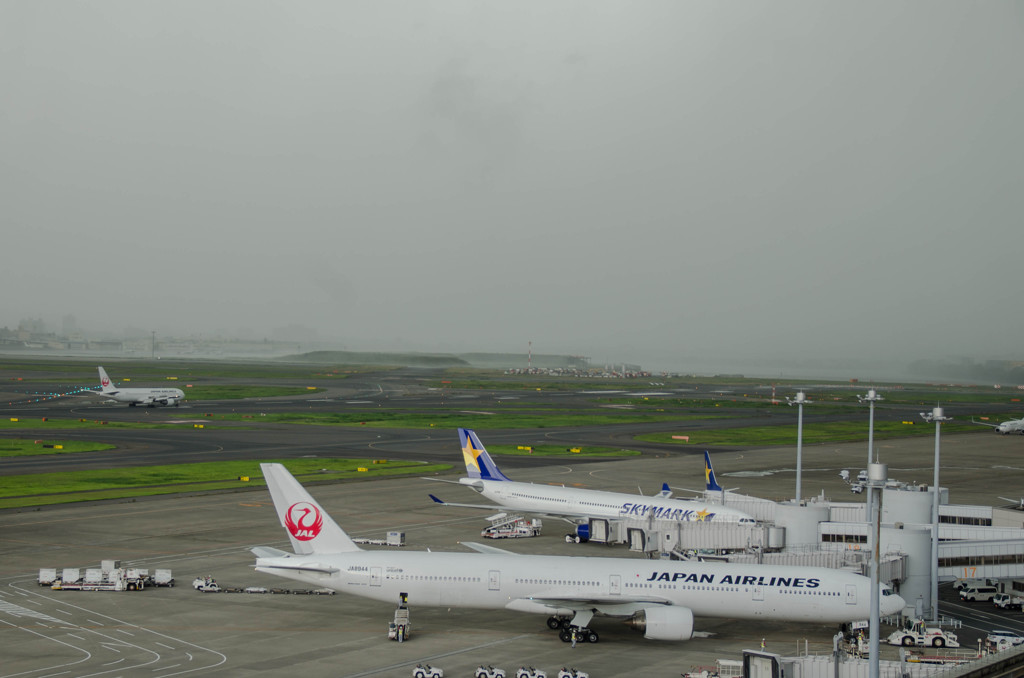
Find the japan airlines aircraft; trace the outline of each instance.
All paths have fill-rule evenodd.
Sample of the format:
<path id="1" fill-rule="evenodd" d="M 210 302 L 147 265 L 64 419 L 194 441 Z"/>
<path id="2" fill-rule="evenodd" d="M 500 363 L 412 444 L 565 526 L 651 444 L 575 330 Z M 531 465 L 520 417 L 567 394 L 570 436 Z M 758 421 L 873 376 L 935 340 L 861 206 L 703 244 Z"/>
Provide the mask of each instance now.
<path id="1" fill-rule="evenodd" d="M 101 365 L 98 369 L 101 385 L 101 390 L 91 392 L 127 404 L 133 407 L 140 404 L 152 407 L 159 405 L 178 406 L 185 396 L 182 390 L 175 388 L 116 388 Z"/>
<path id="2" fill-rule="evenodd" d="M 996 424 L 990 424 L 986 422 L 975 421 L 972 417 L 972 423 L 993 427 L 997 433 L 1004 434 L 1015 433 L 1024 435 L 1024 418 L 1015 420 L 1009 420 Z"/>
<path id="3" fill-rule="evenodd" d="M 568 642 L 573 631 L 580 631 L 585 641 L 596 642 L 599 638 L 588 626 L 594 616 L 625 618 L 649 639 L 686 640 L 692 637 L 695 616 L 825 623 L 844 623 L 868 618 L 870 579 L 858 574 L 829 568 L 570 556 L 522 555 L 479 544 L 465 544 L 479 553 L 361 550 L 281 464 L 260 464 L 281 523 L 288 534 L 294 553 L 266 547 L 253 547 L 257 571 L 376 600 L 398 604 L 507 610 L 548 615 L 548 627 L 561 630 L 559 637 Z M 903 599 L 881 586 L 880 614 L 893 615 L 905 607 Z"/>
<path id="4" fill-rule="evenodd" d="M 460 478 L 459 484 L 468 486 L 496 504 L 492 505 L 460 504 L 445 502 L 430 494 L 434 501 L 445 505 L 493 510 L 497 508 L 514 510 L 565 519 L 577 525 L 577 541 L 589 538 L 589 519 L 596 518 L 614 520 L 647 520 L 677 522 L 754 523 L 755 519 L 748 514 L 732 507 L 683 499 L 673 499 L 666 483 L 658 495 L 648 496 L 512 481 L 499 470 L 473 430 L 458 428 L 468 477 Z M 710 471 L 706 468 L 706 477 L 710 478 Z"/>

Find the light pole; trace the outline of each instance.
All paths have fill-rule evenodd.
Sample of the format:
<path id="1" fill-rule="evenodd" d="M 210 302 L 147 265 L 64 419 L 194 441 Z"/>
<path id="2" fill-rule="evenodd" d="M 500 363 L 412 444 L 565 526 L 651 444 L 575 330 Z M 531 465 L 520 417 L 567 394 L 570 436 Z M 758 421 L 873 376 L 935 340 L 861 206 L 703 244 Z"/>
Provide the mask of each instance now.
<path id="1" fill-rule="evenodd" d="M 795 501 L 799 506 L 802 496 L 802 439 L 803 417 L 803 405 L 810 402 L 806 397 L 805 393 L 800 390 L 793 399 L 787 398 L 787 403 L 791 406 L 795 404 L 798 405 L 797 455 L 796 470 L 796 492 Z"/>
<path id="2" fill-rule="evenodd" d="M 941 422 L 946 421 L 951 421 L 952 417 L 945 417 L 941 407 L 934 407 L 931 413 L 919 413 L 926 422 L 935 422 L 935 443 L 933 481 L 932 532 L 931 583 L 931 602 L 932 622 L 938 625 L 938 538 L 939 516 L 939 498 L 940 438 Z"/>
<path id="3" fill-rule="evenodd" d="M 870 515 L 869 524 L 872 546 L 870 569 L 871 589 L 869 627 L 869 678 L 879 678 L 880 603 L 879 567 L 880 563 L 880 533 L 883 491 L 887 478 L 887 468 L 885 464 L 874 463 L 868 465 L 868 473 L 869 509 Z"/>
<path id="4" fill-rule="evenodd" d="M 869 402 L 869 426 L 868 453 L 866 469 L 872 464 L 873 439 L 874 417 L 874 406 L 876 401 L 885 400 L 882 396 L 878 395 L 874 389 L 869 389 L 866 396 L 857 395 L 859 402 Z M 867 521 L 871 521 L 871 506 L 869 501 L 867 504 Z"/>

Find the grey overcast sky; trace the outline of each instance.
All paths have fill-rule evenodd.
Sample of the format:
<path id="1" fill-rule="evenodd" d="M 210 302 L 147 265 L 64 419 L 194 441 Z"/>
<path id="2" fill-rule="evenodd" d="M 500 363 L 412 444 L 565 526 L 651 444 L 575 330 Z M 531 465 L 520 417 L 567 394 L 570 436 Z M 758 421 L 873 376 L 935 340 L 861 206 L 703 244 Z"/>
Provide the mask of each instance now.
<path id="1" fill-rule="evenodd" d="M 941 356 L 1022 359 L 1024 274 L 1024 2 L 876 1 L 687 2 L 683 0 L 425 1 L 7 1 L 0 3 L 0 206 L 3 222 L 0 327 L 38 316 L 54 325 L 67 313 L 89 331 L 133 327 L 173 334 L 273 336 L 274 329 L 299 324 L 352 350 L 489 351 L 560 352 L 681 369 L 698 360 L 856 359 L 881 363 Z"/>

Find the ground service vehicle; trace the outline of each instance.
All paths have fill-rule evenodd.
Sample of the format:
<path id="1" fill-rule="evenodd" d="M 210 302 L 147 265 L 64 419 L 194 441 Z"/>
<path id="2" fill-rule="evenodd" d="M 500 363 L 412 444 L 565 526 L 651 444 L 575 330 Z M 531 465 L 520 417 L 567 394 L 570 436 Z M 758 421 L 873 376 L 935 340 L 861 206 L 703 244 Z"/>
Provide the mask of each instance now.
<path id="1" fill-rule="evenodd" d="M 986 643 L 994 643 L 1005 642 L 1012 646 L 1024 644 L 1024 636 L 1012 631 L 1002 630 L 992 630 L 986 638 Z"/>
<path id="2" fill-rule="evenodd" d="M 953 589 L 959 591 L 965 588 L 968 588 L 976 586 L 997 586 L 999 581 L 992 579 L 957 579 L 953 584 Z"/>
<path id="3" fill-rule="evenodd" d="M 412 671 L 413 678 L 443 678 L 444 674 L 442 669 L 428 665 L 422 665 L 418 664 Z"/>
<path id="4" fill-rule="evenodd" d="M 403 605 L 396 609 L 394 619 L 388 625 L 388 638 L 399 642 L 403 642 L 409 637 L 410 631 L 409 609 Z"/>
<path id="5" fill-rule="evenodd" d="M 1006 593 L 999 593 L 992 597 L 992 601 L 995 606 L 1001 609 L 1008 610 L 1021 610 L 1024 605 L 1024 598 Z"/>
<path id="6" fill-rule="evenodd" d="M 486 666 L 481 665 L 476 670 L 474 674 L 475 678 L 505 678 L 506 674 L 504 670 L 499 668 L 496 668 L 490 665 Z"/>
<path id="7" fill-rule="evenodd" d="M 589 674 L 578 670 L 574 667 L 567 668 L 563 667 L 558 674 L 558 678 L 589 678 Z"/>
<path id="8" fill-rule="evenodd" d="M 892 645 L 899 645 L 908 647 L 915 646 L 942 647 L 960 647 L 956 635 L 942 629 L 934 627 L 926 627 L 924 619 L 916 619 L 910 627 L 893 632 L 886 641 Z"/>
<path id="9" fill-rule="evenodd" d="M 998 592 L 995 586 L 975 586 L 961 589 L 959 593 L 960 599 L 973 602 L 980 601 L 990 601 Z"/>
<path id="10" fill-rule="evenodd" d="M 542 670 L 531 667 L 520 667 L 516 673 L 516 678 L 546 678 L 546 673 Z"/>

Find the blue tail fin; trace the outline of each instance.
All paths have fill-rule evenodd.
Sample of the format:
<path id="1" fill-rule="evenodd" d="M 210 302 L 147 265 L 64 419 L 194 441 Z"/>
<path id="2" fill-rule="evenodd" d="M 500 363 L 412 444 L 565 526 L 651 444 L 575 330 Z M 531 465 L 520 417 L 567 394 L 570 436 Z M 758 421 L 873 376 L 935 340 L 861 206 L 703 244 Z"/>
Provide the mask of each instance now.
<path id="1" fill-rule="evenodd" d="M 468 477 L 475 479 L 505 481 L 511 480 L 501 472 L 487 452 L 474 431 L 467 429 L 459 428 L 458 430 Z"/>
<path id="2" fill-rule="evenodd" d="M 705 461 L 706 491 L 722 491 L 723 488 L 717 483 L 708 452 L 704 451 Z"/>

